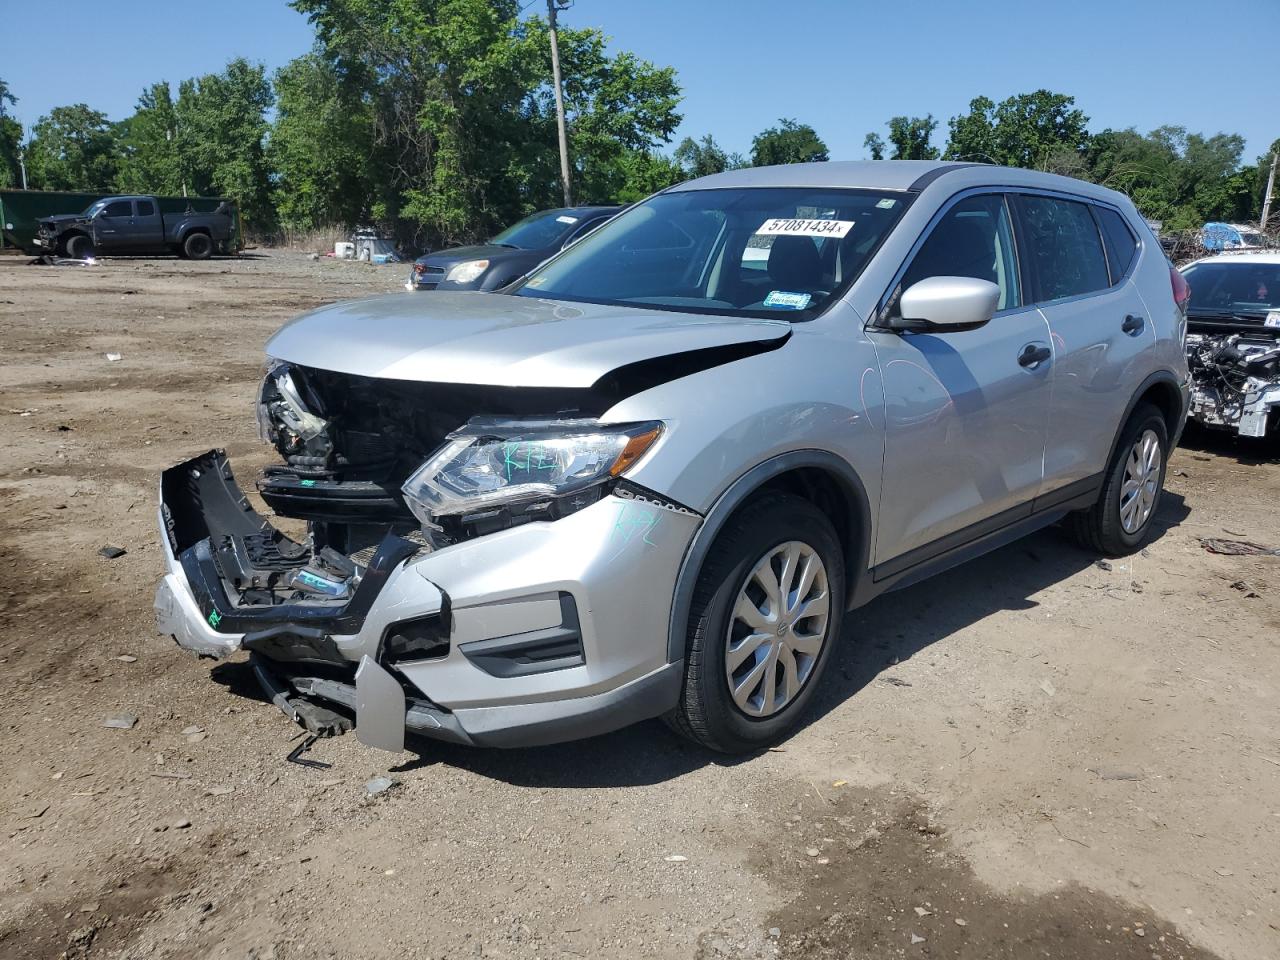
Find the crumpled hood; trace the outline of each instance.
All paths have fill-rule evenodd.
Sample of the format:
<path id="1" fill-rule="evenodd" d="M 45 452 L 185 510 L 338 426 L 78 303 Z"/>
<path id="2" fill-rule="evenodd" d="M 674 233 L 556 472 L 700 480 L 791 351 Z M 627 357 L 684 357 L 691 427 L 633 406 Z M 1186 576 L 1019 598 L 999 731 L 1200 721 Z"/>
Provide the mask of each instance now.
<path id="1" fill-rule="evenodd" d="M 783 340 L 791 331 L 787 321 L 694 315 L 646 309 L 563 302 L 488 293 L 433 293 L 428 296 L 397 295 L 332 304 L 288 322 L 266 343 L 268 356 L 310 367 L 363 376 L 429 382 L 536 387 L 589 387 L 615 368 L 640 361 L 709 348 Z"/>
<path id="2" fill-rule="evenodd" d="M 87 222 L 80 214 L 61 214 L 41 218 L 37 223 L 44 224 L 49 224 L 55 227 L 67 225 L 78 221 Z"/>

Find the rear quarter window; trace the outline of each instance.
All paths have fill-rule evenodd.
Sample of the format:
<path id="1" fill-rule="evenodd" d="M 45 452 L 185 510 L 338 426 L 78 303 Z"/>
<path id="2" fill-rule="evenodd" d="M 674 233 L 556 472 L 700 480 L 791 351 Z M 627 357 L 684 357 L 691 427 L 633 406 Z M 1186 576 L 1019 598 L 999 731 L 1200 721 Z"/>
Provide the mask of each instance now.
<path id="1" fill-rule="evenodd" d="M 1095 205 L 1094 209 L 1102 228 L 1102 233 L 1113 285 L 1117 283 L 1128 273 L 1137 251 L 1137 242 L 1132 232 L 1121 215 L 1112 209 Z"/>

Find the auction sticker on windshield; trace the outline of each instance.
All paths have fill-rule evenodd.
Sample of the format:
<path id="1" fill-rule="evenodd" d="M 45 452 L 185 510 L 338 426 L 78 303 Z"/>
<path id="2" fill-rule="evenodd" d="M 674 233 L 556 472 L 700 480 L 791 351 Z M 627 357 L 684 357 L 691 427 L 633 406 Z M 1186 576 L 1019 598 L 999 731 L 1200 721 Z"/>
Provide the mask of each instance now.
<path id="1" fill-rule="evenodd" d="M 766 307 L 773 307 L 783 309 L 803 310 L 807 307 L 811 299 L 811 295 L 807 293 L 799 293 L 774 290 L 769 293 L 763 302 Z"/>
<path id="2" fill-rule="evenodd" d="M 799 236 L 844 238 L 854 225 L 854 221 L 806 219 L 789 219 L 775 218 L 767 220 L 754 233 L 760 236 Z"/>

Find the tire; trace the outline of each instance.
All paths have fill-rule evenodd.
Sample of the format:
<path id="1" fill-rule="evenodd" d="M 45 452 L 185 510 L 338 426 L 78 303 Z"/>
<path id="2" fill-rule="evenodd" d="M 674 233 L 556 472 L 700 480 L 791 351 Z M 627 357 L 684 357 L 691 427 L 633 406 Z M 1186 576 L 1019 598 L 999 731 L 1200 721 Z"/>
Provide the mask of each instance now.
<path id="1" fill-rule="evenodd" d="M 1142 404 L 1134 411 L 1122 432 L 1106 474 L 1097 502 L 1091 508 L 1071 515 L 1071 532 L 1081 546 L 1109 557 L 1120 557 L 1138 550 L 1148 538 L 1161 498 L 1169 449 L 1167 425 L 1161 412 L 1151 404 Z M 1134 478 L 1141 477 L 1138 489 L 1132 490 Z M 1158 463 L 1148 464 L 1151 456 L 1158 457 Z"/>
<path id="2" fill-rule="evenodd" d="M 745 753 L 769 746 L 795 729 L 819 686 L 842 626 L 846 582 L 842 549 L 827 516 L 806 500 L 789 494 L 766 493 L 747 503 L 719 534 L 698 575 L 688 626 L 684 680 L 678 705 L 663 718 L 676 732 L 708 748 L 725 753 Z M 792 554 L 791 572 L 799 576 L 784 593 L 791 594 L 808 578 L 811 585 L 789 605 L 808 598 L 807 609 L 821 610 L 820 596 L 826 592 L 825 618 L 787 616 L 795 606 L 772 607 L 762 585 L 771 575 L 775 585 L 786 577 L 787 554 Z M 752 630 L 738 612 L 740 600 L 753 604 L 761 630 Z M 732 675 L 727 669 L 727 659 L 734 654 L 741 658 Z M 808 563 L 814 556 L 821 562 L 815 569 Z M 738 684 L 739 699 L 731 690 L 730 683 Z"/>
<path id="3" fill-rule="evenodd" d="M 94 246 L 91 238 L 83 234 L 75 234 L 68 238 L 65 245 L 68 258 L 82 260 L 91 258 L 94 254 Z"/>
<path id="4" fill-rule="evenodd" d="M 198 232 L 194 232 L 187 235 L 182 244 L 182 251 L 189 260 L 204 260 L 209 258 L 213 251 L 213 242 L 208 234 Z"/>

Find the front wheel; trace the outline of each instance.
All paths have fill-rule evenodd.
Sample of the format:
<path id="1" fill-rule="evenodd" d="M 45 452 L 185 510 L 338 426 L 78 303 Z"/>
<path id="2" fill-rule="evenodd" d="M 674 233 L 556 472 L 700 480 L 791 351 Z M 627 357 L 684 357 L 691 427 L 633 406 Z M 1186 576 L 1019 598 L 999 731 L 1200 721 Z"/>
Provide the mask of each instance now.
<path id="1" fill-rule="evenodd" d="M 742 753 L 765 747 L 794 730 L 817 689 L 841 629 L 846 573 L 839 541 L 827 517 L 810 502 L 793 495 L 768 493 L 749 503 L 725 526 L 705 561 L 695 589 L 688 631 L 684 684 L 678 705 L 665 719 L 677 732 L 709 748 L 726 753 Z"/>
<path id="2" fill-rule="evenodd" d="M 66 240 L 66 248 L 67 256 L 72 259 L 84 260 L 92 258 L 94 254 L 94 246 L 91 238 L 83 234 L 76 234 Z"/>
<path id="3" fill-rule="evenodd" d="M 1162 493 L 1169 446 L 1168 429 L 1161 411 L 1149 404 L 1143 404 L 1135 410 L 1121 435 L 1105 477 L 1098 501 L 1090 508 L 1072 516 L 1072 533 L 1082 546 L 1111 557 L 1123 556 L 1138 549 L 1149 536 Z"/>

